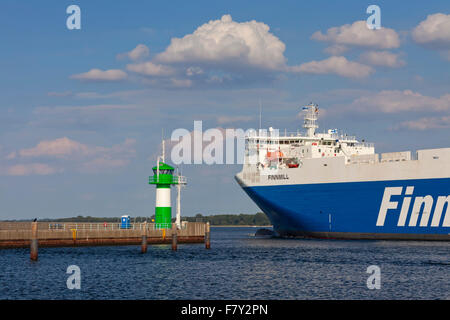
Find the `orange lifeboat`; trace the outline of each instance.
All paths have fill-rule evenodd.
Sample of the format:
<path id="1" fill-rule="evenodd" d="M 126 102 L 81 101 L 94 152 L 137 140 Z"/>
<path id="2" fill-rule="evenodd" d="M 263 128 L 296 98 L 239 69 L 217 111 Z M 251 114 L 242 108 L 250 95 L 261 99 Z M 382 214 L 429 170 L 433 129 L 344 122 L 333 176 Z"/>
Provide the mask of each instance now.
<path id="1" fill-rule="evenodd" d="M 275 159 L 284 157 L 284 154 L 280 151 L 276 151 L 272 152 L 268 151 L 266 155 L 267 158 L 270 159 Z"/>

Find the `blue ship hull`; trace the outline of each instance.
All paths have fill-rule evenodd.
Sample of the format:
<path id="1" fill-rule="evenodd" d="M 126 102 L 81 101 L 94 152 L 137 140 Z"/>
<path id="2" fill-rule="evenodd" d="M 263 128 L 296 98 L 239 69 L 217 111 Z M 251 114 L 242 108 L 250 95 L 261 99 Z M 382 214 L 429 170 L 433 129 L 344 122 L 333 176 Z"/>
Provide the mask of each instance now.
<path id="1" fill-rule="evenodd" d="M 329 238 L 364 239 L 405 239 L 428 240 L 450 240 L 450 228 L 447 224 L 449 220 L 450 211 L 448 202 L 443 201 L 450 193 L 450 178 L 436 179 L 404 180 L 311 184 L 264 186 L 250 186 L 244 187 L 245 191 L 269 218 L 274 226 L 274 230 L 282 236 L 299 236 Z M 388 209 L 382 225 L 376 225 L 386 188 L 402 187 L 402 195 L 390 195 L 390 202 L 397 202 L 397 207 Z M 426 225 L 422 225 L 422 215 L 426 214 L 426 209 L 424 205 L 420 207 L 420 212 L 413 212 L 413 205 L 416 197 L 425 197 L 430 195 L 433 200 L 432 209 L 429 215 L 429 220 L 425 219 Z M 411 197 L 411 204 L 407 213 L 406 224 L 399 226 L 399 218 L 402 206 L 406 197 Z M 406 188 L 413 186 L 414 190 L 412 195 L 405 195 Z M 414 214 L 418 215 L 415 219 L 418 223 L 410 222 Z M 435 219 L 436 207 L 440 213 Z M 441 206 L 436 205 L 440 196 Z M 435 227 L 430 224 L 433 218 Z"/>

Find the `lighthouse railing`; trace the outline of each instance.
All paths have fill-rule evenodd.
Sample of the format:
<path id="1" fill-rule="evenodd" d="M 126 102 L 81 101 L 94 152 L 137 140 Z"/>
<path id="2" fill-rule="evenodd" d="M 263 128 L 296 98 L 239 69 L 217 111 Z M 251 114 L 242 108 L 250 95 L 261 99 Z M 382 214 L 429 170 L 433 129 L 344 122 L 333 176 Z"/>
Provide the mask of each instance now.
<path id="1" fill-rule="evenodd" d="M 177 176 L 165 175 L 158 178 L 155 174 L 155 176 L 150 176 L 149 179 L 149 183 L 153 183 L 154 184 L 158 183 L 173 184 L 186 184 L 187 182 L 187 178 L 184 176 Z"/>
<path id="2" fill-rule="evenodd" d="M 186 184 L 187 182 L 187 178 L 184 176 L 175 176 L 177 177 L 173 177 L 176 179 L 177 183 L 182 184 Z"/>

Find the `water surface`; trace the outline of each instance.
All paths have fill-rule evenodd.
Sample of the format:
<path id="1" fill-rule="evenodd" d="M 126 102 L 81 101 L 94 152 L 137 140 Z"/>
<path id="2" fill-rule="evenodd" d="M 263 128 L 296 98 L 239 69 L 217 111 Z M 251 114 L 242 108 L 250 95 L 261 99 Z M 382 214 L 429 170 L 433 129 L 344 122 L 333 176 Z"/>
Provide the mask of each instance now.
<path id="1" fill-rule="evenodd" d="M 230 228 L 211 228 L 211 250 L 206 250 L 203 244 L 181 244 L 176 252 L 171 251 L 170 245 L 149 246 L 147 254 L 141 254 L 139 246 L 82 247 L 74 248 L 40 248 L 38 262 L 29 261 L 29 249 L 16 249 L 0 250 L 0 299 L 450 299 L 450 242 L 393 241 L 319 240 L 257 238 L 253 236 L 257 228 Z M 78 265 L 81 271 L 81 290 L 67 290 L 66 280 L 69 276 L 66 272 L 68 265 Z M 369 290 L 366 283 L 368 276 L 367 269 L 372 264 L 381 268 L 381 290 Z"/>

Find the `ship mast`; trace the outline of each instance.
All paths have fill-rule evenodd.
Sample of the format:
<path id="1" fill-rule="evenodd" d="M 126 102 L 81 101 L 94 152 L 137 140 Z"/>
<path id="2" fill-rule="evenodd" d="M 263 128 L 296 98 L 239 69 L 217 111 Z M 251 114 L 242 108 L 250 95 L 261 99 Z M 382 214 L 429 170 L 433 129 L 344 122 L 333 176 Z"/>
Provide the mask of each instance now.
<path id="1" fill-rule="evenodd" d="M 306 113 L 304 117 L 304 122 L 303 127 L 308 130 L 307 131 L 307 136 L 312 137 L 314 137 L 315 133 L 315 129 L 318 128 L 317 122 L 318 106 L 317 104 L 311 103 L 308 105 L 303 107 L 302 110 L 307 112 Z"/>

